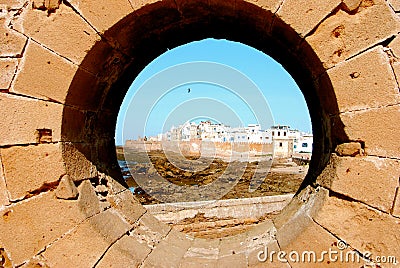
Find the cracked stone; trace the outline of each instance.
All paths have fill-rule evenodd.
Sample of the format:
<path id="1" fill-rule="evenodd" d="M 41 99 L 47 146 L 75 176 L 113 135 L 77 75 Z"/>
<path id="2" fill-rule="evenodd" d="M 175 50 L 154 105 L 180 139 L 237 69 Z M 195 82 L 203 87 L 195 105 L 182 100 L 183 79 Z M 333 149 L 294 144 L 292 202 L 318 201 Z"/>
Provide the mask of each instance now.
<path id="1" fill-rule="evenodd" d="M 64 175 L 60 181 L 59 185 L 56 190 L 55 193 L 57 198 L 62 199 L 68 200 L 71 199 L 75 199 L 78 197 L 79 193 L 77 188 L 74 183 L 70 178 L 68 175 Z"/>

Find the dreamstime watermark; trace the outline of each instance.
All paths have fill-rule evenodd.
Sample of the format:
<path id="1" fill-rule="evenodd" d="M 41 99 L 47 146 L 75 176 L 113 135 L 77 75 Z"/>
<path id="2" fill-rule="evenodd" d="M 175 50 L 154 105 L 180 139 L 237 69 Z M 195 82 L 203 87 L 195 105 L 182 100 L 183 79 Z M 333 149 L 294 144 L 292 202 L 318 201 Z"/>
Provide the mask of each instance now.
<path id="1" fill-rule="evenodd" d="M 329 248 L 326 250 L 318 252 L 312 250 L 296 251 L 298 250 L 286 251 L 279 251 L 269 250 L 266 245 L 263 250 L 258 252 L 257 257 L 259 262 L 267 262 L 272 263 L 276 262 L 285 263 L 351 263 L 363 264 L 363 267 L 376 267 L 376 264 L 386 264 L 397 265 L 398 263 L 396 256 L 373 256 L 371 252 L 367 251 L 363 253 L 350 249 L 345 241 L 339 240 L 336 244 L 335 248 Z"/>

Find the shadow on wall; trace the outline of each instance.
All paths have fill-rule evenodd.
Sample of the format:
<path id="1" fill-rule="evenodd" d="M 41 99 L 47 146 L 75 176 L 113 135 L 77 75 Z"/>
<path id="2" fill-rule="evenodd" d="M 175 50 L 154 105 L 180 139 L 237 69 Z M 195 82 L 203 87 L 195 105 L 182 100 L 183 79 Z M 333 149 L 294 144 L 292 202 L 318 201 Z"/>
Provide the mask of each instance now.
<path id="1" fill-rule="evenodd" d="M 303 93 L 309 109 L 313 128 L 314 140 L 314 148 L 309 172 L 304 181 L 301 189 L 314 182 L 328 162 L 331 153 L 338 143 L 348 142 L 348 138 L 344 132 L 344 125 L 337 116 L 338 112 L 337 100 L 330 81 L 321 62 L 310 46 L 297 33 L 271 12 L 244 1 L 236 1 L 236 7 L 222 0 L 210 7 L 198 2 L 188 2 L 178 11 L 173 1 L 161 1 L 144 7 L 128 15 L 104 33 L 101 40 L 90 50 L 75 75 L 69 89 L 63 114 L 62 137 L 64 143 L 63 154 L 67 169 L 71 176 L 86 178 L 92 176 L 95 169 L 111 176 L 126 187 L 117 162 L 114 139 L 116 122 L 121 103 L 130 85 L 142 69 L 154 59 L 169 49 L 189 42 L 201 40 L 205 38 L 226 39 L 243 43 L 253 47 L 267 54 L 283 65 L 296 81 Z"/>

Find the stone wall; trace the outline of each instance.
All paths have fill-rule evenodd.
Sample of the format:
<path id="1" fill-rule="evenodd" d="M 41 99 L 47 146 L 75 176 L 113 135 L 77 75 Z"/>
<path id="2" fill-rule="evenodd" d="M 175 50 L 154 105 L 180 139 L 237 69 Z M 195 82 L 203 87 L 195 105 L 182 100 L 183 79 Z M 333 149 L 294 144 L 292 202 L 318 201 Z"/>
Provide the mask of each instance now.
<path id="1" fill-rule="evenodd" d="M 215 0 L 145 0 L 141 1 L 125 0 L 0 0 L 0 267 L 30 267 L 37 265 L 52 267 L 127 267 L 131 266 L 158 267 L 199 266 L 238 267 L 266 265 L 257 261 L 257 254 L 267 245 L 270 250 L 324 251 L 335 245 L 338 239 L 348 242 L 346 251 L 371 252 L 374 256 L 396 256 L 400 261 L 400 181 L 400 147 L 398 138 L 400 117 L 399 86 L 400 71 L 399 0 L 239 0 L 235 1 Z M 308 105 L 313 124 L 314 150 L 309 172 L 302 187 L 280 216 L 242 235 L 220 240 L 198 240 L 171 230 L 148 213 L 124 187 L 115 156 L 114 133 L 118 111 L 123 98 L 133 79 L 149 62 L 169 48 L 206 37 L 223 38 L 248 44 L 270 55 L 282 64 L 300 86 Z M 309 265 L 291 261 L 276 267 L 309 267 Z M 345 263 L 344 267 L 361 267 Z"/>

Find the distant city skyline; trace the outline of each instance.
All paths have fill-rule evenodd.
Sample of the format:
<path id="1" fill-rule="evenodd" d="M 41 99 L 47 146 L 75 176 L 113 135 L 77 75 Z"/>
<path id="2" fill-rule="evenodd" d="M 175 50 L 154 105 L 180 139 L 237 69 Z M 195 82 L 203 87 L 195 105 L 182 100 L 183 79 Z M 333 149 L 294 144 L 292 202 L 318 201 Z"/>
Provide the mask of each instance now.
<path id="1" fill-rule="evenodd" d="M 278 124 L 290 126 L 301 131 L 311 133 L 311 124 L 308 110 L 303 96 L 296 83 L 280 64 L 261 52 L 243 44 L 224 40 L 207 39 L 190 43 L 168 51 L 153 61 L 140 73 L 131 86 L 121 106 L 117 122 L 116 135 L 116 144 L 122 145 L 125 140 L 140 137 L 158 135 L 174 125 L 178 125 L 192 119 L 209 119 L 233 126 L 240 125 L 244 126 L 255 123 L 267 127 Z M 225 65 L 243 74 L 257 87 L 263 96 L 259 96 L 251 90 L 246 91 L 248 85 L 238 94 L 238 90 L 231 90 L 223 85 L 198 81 L 192 78 L 186 83 L 170 88 L 158 89 L 165 85 L 162 81 L 149 87 L 145 94 L 146 100 L 135 104 L 133 99 L 138 96 L 138 91 L 144 84 L 164 70 L 190 62 L 213 62 Z M 151 106 L 151 111 L 147 114 L 145 129 L 138 127 L 138 113 L 144 105 Z M 271 110 L 271 119 L 259 119 L 260 112 L 257 113 L 258 106 L 269 106 L 265 109 Z M 241 82 L 233 76 L 226 80 L 234 86 L 241 88 Z M 201 76 L 211 70 L 199 68 L 195 73 Z M 193 72 L 187 73 L 182 72 L 180 80 L 186 77 L 194 77 Z M 265 118 L 269 118 L 266 114 Z"/>

